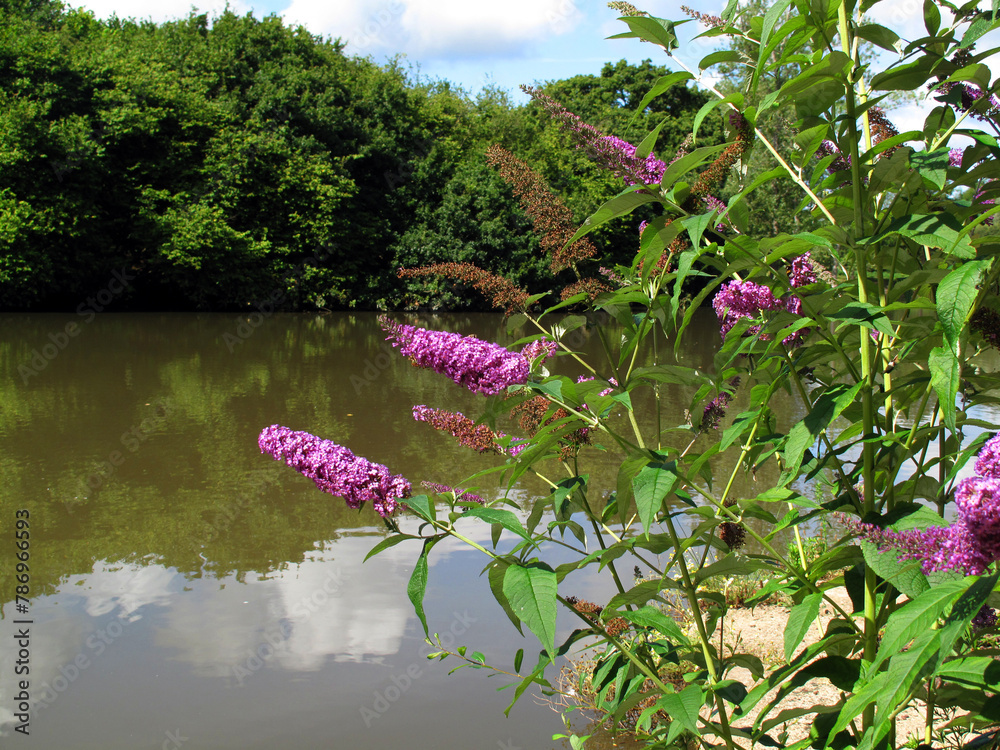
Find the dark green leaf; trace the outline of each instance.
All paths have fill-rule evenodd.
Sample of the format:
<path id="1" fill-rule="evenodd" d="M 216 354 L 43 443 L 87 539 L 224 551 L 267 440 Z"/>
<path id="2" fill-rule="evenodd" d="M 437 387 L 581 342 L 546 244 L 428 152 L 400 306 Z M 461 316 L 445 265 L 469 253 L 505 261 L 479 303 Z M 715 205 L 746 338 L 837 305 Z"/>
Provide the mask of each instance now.
<path id="1" fill-rule="evenodd" d="M 645 533 L 648 537 L 649 529 L 660 510 L 664 500 L 674 489 L 679 478 L 676 472 L 676 462 L 650 462 L 638 472 L 632 483 L 637 511 Z"/>
<path id="2" fill-rule="evenodd" d="M 784 652 L 786 661 L 790 662 L 796 650 L 810 628 L 816 620 L 822 598 L 822 593 L 816 592 L 805 597 L 802 602 L 793 607 L 789 614 L 784 633 Z"/>
<path id="3" fill-rule="evenodd" d="M 472 517 L 479 518 L 491 524 L 497 524 L 521 537 L 525 539 L 530 539 L 530 537 L 521 524 L 516 515 L 512 512 L 507 510 L 478 506 L 474 506 L 467 509 L 462 517 Z"/>
<path id="4" fill-rule="evenodd" d="M 557 584 L 555 571 L 534 562 L 533 564 L 512 564 L 507 568 L 503 581 L 503 591 L 517 617 L 524 622 L 539 639 L 549 656 L 555 659 L 555 631 L 557 608 Z"/>
<path id="5" fill-rule="evenodd" d="M 936 294 L 936 308 L 943 327 L 946 341 L 957 357 L 959 353 L 959 345 L 960 337 L 971 314 L 973 306 L 979 294 L 979 284 L 989 269 L 993 259 L 966 262 L 950 272 L 939 284 Z"/>
<path id="6" fill-rule="evenodd" d="M 364 561 L 386 549 L 394 546 L 399 543 L 408 539 L 419 539 L 420 537 L 404 534 L 398 534 L 386 538 L 381 541 L 366 554 Z"/>

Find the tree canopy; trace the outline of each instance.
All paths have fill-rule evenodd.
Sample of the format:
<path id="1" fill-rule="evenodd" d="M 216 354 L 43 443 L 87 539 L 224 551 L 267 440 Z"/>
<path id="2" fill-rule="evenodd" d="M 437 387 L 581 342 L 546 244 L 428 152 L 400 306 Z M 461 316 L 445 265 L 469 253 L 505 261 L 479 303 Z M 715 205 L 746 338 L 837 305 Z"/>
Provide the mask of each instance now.
<path id="1" fill-rule="evenodd" d="M 269 300 L 283 309 L 434 307 L 483 307 L 479 295 L 445 280 L 397 278 L 399 267 L 449 262 L 475 263 L 518 284 L 557 284 L 510 189 L 484 162 L 485 150 L 495 142 L 531 163 L 581 222 L 616 188 L 615 179 L 567 142 L 566 134 L 534 105 L 516 105 L 506 92 L 488 88 L 474 97 L 444 81 L 414 81 L 401 65 L 348 56 L 341 41 L 321 38 L 272 16 L 260 19 L 227 11 L 214 18 L 197 14 L 161 24 L 112 18 L 103 22 L 87 11 L 36 0 L 0 4 L 0 304 L 6 309 L 70 309 L 109 284 L 116 272 L 129 282 L 115 298 L 115 309 L 239 310 Z M 667 69 L 619 61 L 594 74 L 541 84 L 546 91 L 588 122 L 623 139 L 636 138 L 665 119 L 657 152 L 670 156 L 706 97 L 696 89 L 679 86 L 633 119 L 635 105 Z M 632 254 L 639 217 L 597 233 L 606 266 Z"/>

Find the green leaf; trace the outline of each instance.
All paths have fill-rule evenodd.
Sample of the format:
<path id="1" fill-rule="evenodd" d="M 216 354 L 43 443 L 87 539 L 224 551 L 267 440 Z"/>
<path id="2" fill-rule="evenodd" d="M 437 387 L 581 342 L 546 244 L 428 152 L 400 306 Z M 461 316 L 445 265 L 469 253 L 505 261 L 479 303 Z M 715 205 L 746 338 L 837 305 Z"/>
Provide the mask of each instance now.
<path id="1" fill-rule="evenodd" d="M 433 521 L 435 517 L 435 512 L 434 507 L 427 495 L 419 495 L 405 499 L 404 504 L 408 508 L 422 519 L 429 522 Z"/>
<path id="2" fill-rule="evenodd" d="M 891 659 L 882 688 L 875 697 L 877 708 L 874 729 L 865 739 L 865 745 L 875 747 L 886 736 L 893 722 L 892 711 L 914 687 L 933 676 L 952 652 L 956 641 L 967 629 L 972 619 L 983 605 L 996 582 L 997 574 L 986 578 L 976 579 L 970 587 L 967 580 L 956 581 L 964 591 L 955 603 L 940 629 L 931 629 L 921 632 L 906 651 Z"/>
<path id="3" fill-rule="evenodd" d="M 772 5 L 766 12 L 763 19 L 759 43 L 762 53 L 764 53 L 774 27 L 780 19 L 792 0 L 780 0 Z M 767 63 L 767 59 L 758 59 L 758 69 L 764 69 Z"/>
<path id="4" fill-rule="evenodd" d="M 623 611 L 615 613 L 634 624 L 654 629 L 668 639 L 677 644 L 686 645 L 690 642 L 680 629 L 674 620 L 668 617 L 658 608 L 647 605 L 635 611 Z"/>
<path id="5" fill-rule="evenodd" d="M 891 583 L 901 592 L 907 596 L 913 598 L 928 590 L 929 584 L 919 562 L 910 560 L 906 561 L 900 561 L 897 555 L 890 551 L 882 552 L 876 544 L 868 541 L 861 541 L 860 546 L 866 565 L 887 581 Z"/>
<path id="6" fill-rule="evenodd" d="M 818 116 L 842 98 L 845 90 L 846 72 L 852 64 L 850 57 L 839 50 L 835 50 L 823 58 L 819 63 L 807 67 L 804 71 L 781 87 L 780 92 L 781 98 L 794 104 L 799 117 Z"/>
<path id="7" fill-rule="evenodd" d="M 656 97 L 678 84 L 694 78 L 692 74 L 685 71 L 676 72 L 660 77 L 649 91 L 643 98 L 638 107 L 632 119 L 634 121 Z"/>
<path id="8" fill-rule="evenodd" d="M 417 560 L 407 586 L 407 594 L 423 627 L 425 635 L 429 637 L 429 633 L 423 606 L 423 602 L 428 576 L 428 564 L 427 555 L 437 538 L 429 538 L 425 542 L 420 555 Z"/>
<path id="9" fill-rule="evenodd" d="M 961 372 L 961 364 L 953 350 L 949 348 L 937 347 L 930 352 L 927 363 L 931 373 L 931 383 L 937 395 L 946 426 L 953 432 L 956 428 L 956 399 L 960 384 Z"/>
<path id="10" fill-rule="evenodd" d="M 408 539 L 419 539 L 422 537 L 404 534 L 397 534 L 386 538 L 381 541 L 366 554 L 364 561 L 388 548 L 392 547 L 399 543 Z"/>
<path id="11" fill-rule="evenodd" d="M 555 659 L 555 639 L 557 604 L 557 582 L 555 572 L 540 563 L 512 564 L 508 567 L 503 580 L 503 591 L 517 617 L 528 625 L 529 629 L 536 635 L 551 658 Z"/>
<path id="12" fill-rule="evenodd" d="M 853 324 L 876 330 L 889 336 L 894 336 L 889 320 L 881 308 L 870 303 L 850 302 L 839 310 L 828 313 L 827 318 L 844 321 L 844 324 Z"/>
<path id="13" fill-rule="evenodd" d="M 893 66 L 885 71 L 874 76 L 871 81 L 872 89 L 882 91 L 905 90 L 919 90 L 932 75 L 931 68 L 931 59 L 929 55 L 920 58 L 914 62 L 906 64 Z"/>
<path id="14" fill-rule="evenodd" d="M 698 247 L 701 243 L 701 239 L 704 232 L 707 227 L 717 220 L 713 218 L 711 213 L 707 213 L 685 217 L 680 223 L 688 232 L 693 246 Z"/>
<path id="15" fill-rule="evenodd" d="M 877 24 L 864 24 L 857 28 L 856 34 L 861 38 L 891 52 L 895 52 L 897 44 L 901 38 L 896 33 L 885 27 Z"/>
<path id="16" fill-rule="evenodd" d="M 530 536 L 525 530 L 516 516 L 513 512 L 506 510 L 479 506 L 475 506 L 466 510 L 462 517 L 472 517 L 479 518 L 492 524 L 497 524 L 519 536 L 526 540 L 530 540 Z"/>
<path id="17" fill-rule="evenodd" d="M 744 55 L 737 50 L 728 49 L 730 50 L 719 50 L 711 53 L 702 59 L 699 63 L 699 69 L 704 70 L 716 64 L 723 63 L 727 63 L 740 62 L 744 60 Z"/>
<path id="18" fill-rule="evenodd" d="M 658 598 L 660 593 L 664 588 L 662 580 L 652 580 L 650 581 L 645 581 L 624 592 L 615 595 L 608 603 L 606 610 L 617 610 L 624 606 L 630 605 L 635 606 L 642 606 L 652 599 Z"/>
<path id="19" fill-rule="evenodd" d="M 975 251 L 966 237 L 960 234 L 962 227 L 961 222 L 954 215 L 941 213 L 928 215 L 921 214 L 905 215 L 895 220 L 880 234 L 872 240 L 880 240 L 895 233 L 908 238 L 919 244 L 939 248 L 959 258 L 970 259 L 975 257 Z"/>
<path id="20" fill-rule="evenodd" d="M 637 147 L 635 153 L 636 158 L 645 159 L 653 151 L 655 144 L 660 132 L 668 120 L 664 119 L 645 137 Z"/>
<path id="21" fill-rule="evenodd" d="M 649 529 L 661 508 L 664 500 L 674 489 L 679 479 L 676 470 L 676 462 L 650 462 L 642 468 L 633 480 L 633 490 L 638 514 L 647 537 Z"/>
<path id="22" fill-rule="evenodd" d="M 950 163 L 949 148 L 942 148 L 932 152 L 919 151 L 911 152 L 909 162 L 928 185 L 935 187 L 939 190 L 943 188 L 947 179 L 947 170 Z"/>
<path id="23" fill-rule="evenodd" d="M 666 742 L 668 747 L 682 730 L 686 729 L 694 734 L 698 734 L 698 723 L 699 713 L 705 701 L 705 694 L 697 684 L 691 684 L 678 693 L 662 695 L 657 701 L 656 705 L 672 718 Z"/>
<path id="24" fill-rule="evenodd" d="M 784 652 L 786 661 L 791 662 L 796 650 L 810 628 L 817 618 L 822 597 L 821 592 L 816 592 L 805 597 L 802 602 L 793 607 L 789 614 L 784 633 Z"/>
<path id="25" fill-rule="evenodd" d="M 696 114 L 692 126 L 692 135 L 696 136 L 699 127 L 703 120 L 716 108 L 732 102 L 738 106 L 743 100 L 742 94 L 738 93 L 734 93 L 722 99 L 718 99 L 712 98 L 703 105 Z M 667 185 L 672 184 L 666 180 L 666 174 L 662 184 Z M 691 152 L 690 157 L 703 149 L 699 149 L 695 152 Z"/>
<path id="26" fill-rule="evenodd" d="M 990 657 L 966 657 L 947 662 L 939 672 L 937 676 L 947 681 L 965 683 L 980 689 L 984 687 L 995 692 L 1000 690 L 1000 661 Z"/>
<path id="27" fill-rule="evenodd" d="M 940 28 L 941 18 L 940 12 L 937 7 L 935 0 L 924 0 L 923 9 L 924 24 L 929 36 L 935 36 Z"/>
<path id="28" fill-rule="evenodd" d="M 629 26 L 631 32 L 613 35 L 608 39 L 625 38 L 639 38 L 645 41 L 660 45 L 668 52 L 678 47 L 675 26 L 689 22 L 686 20 L 675 23 L 667 20 L 648 16 L 629 16 L 620 18 Z"/>
<path id="29" fill-rule="evenodd" d="M 827 389 L 816 400 L 808 415 L 790 430 L 784 452 L 786 467 L 784 476 L 790 480 L 797 476 L 805 451 L 818 437 L 857 397 L 863 384 L 859 383 L 850 389 L 844 384 L 838 384 Z"/>
<path id="30" fill-rule="evenodd" d="M 510 620 L 523 636 L 523 632 L 521 622 L 513 610 L 503 590 L 503 583 L 509 563 L 496 559 L 488 566 L 488 578 L 490 587 L 495 599 L 500 605 Z"/>
<path id="31" fill-rule="evenodd" d="M 605 203 L 593 214 L 585 220 L 583 224 L 567 242 L 565 246 L 571 245 L 576 241 L 611 220 L 630 213 L 639 206 L 658 200 L 656 196 L 638 189 L 630 189 Z"/>
<path id="32" fill-rule="evenodd" d="M 972 45 L 981 37 L 992 30 L 1000 27 L 1000 21 L 996 20 L 990 20 L 986 15 L 980 15 L 972 21 L 962 39 L 960 44 L 960 48 L 966 48 Z"/>
<path id="33" fill-rule="evenodd" d="M 669 187 L 681 177 L 713 158 L 726 148 L 726 143 L 715 146 L 707 147 L 701 147 L 685 155 L 668 165 L 661 180 L 661 185 Z"/>
<path id="34" fill-rule="evenodd" d="M 936 309 L 944 330 L 945 339 L 952 351 L 958 356 L 960 337 L 970 316 L 979 292 L 978 286 L 992 263 L 992 259 L 966 262 L 949 273 L 939 284 L 936 294 Z"/>

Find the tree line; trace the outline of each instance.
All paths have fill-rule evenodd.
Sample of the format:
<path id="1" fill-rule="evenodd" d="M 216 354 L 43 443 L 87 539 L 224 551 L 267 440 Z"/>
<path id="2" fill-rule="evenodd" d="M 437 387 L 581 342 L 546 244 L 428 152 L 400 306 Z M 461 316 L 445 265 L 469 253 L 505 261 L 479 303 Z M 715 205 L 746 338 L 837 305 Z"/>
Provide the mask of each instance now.
<path id="1" fill-rule="evenodd" d="M 486 309 L 486 302 L 470 288 L 441 277 L 399 278 L 398 268 L 453 262 L 472 263 L 535 291 L 567 283 L 553 274 L 510 188 L 483 158 L 488 147 L 496 143 L 533 166 L 580 222 L 623 186 L 572 145 L 567 134 L 535 104 L 516 104 L 508 92 L 489 87 L 473 95 L 445 81 L 414 78 L 398 63 L 379 64 L 350 54 L 344 43 L 284 24 L 278 16 L 197 15 L 159 24 L 115 18 L 105 20 L 50 0 L 6 0 L 0 4 L 0 307 L 9 310 L 72 310 L 118 275 L 131 279 L 110 309 L 238 310 L 266 303 L 281 309 Z M 634 118 L 634 108 L 667 70 L 648 61 L 638 64 L 606 63 L 601 73 L 542 83 L 541 89 L 600 130 L 634 142 L 663 122 L 655 153 L 669 163 L 707 97 L 695 87 L 676 86 Z M 625 262 L 634 255 L 642 213 L 593 235 L 601 253 L 593 268 Z M 722 121 L 713 113 L 698 130 L 708 144 L 722 139 Z"/>

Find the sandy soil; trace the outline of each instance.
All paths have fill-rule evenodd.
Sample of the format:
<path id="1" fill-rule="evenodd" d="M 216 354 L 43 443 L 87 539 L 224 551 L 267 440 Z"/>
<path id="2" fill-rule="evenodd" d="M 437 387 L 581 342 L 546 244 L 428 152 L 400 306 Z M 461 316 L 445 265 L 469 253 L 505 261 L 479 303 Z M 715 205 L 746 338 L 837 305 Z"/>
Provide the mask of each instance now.
<path id="1" fill-rule="evenodd" d="M 762 605 L 752 610 L 746 609 L 731 610 L 727 618 L 725 640 L 727 644 L 735 644 L 738 638 L 740 643 L 738 652 L 757 654 L 768 665 L 769 656 L 773 665 L 783 659 L 783 637 L 789 609 L 780 605 Z M 786 709 L 805 708 L 815 705 L 831 705 L 839 700 L 840 692 L 828 679 L 820 678 L 810 681 L 796 690 L 777 706 L 776 713 Z M 919 702 L 908 708 L 897 717 L 897 746 L 901 746 L 910 736 L 923 737 L 925 704 Z M 805 637 L 803 645 L 818 641 L 832 619 L 839 615 L 827 601 L 821 605 L 819 616 Z M 790 743 L 807 736 L 814 715 L 810 714 L 791 721 L 787 724 Z M 847 612 L 851 611 L 851 604 L 845 588 L 831 590 L 830 595 Z M 748 670 L 736 669 L 729 675 L 750 687 L 753 679 Z M 756 716 L 756 712 L 733 721 L 737 725 L 749 725 Z M 768 704 L 765 699 L 760 706 Z M 771 735 L 779 733 L 776 728 Z"/>
<path id="2" fill-rule="evenodd" d="M 735 609 L 730 611 L 725 624 L 724 641 L 727 647 L 736 646 L 737 653 L 750 653 L 759 657 L 769 669 L 783 661 L 783 637 L 789 609 L 781 605 L 763 605 L 752 609 Z M 798 688 L 777 706 L 771 717 L 786 709 L 807 708 L 816 705 L 832 705 L 840 699 L 840 692 L 827 678 L 816 678 Z M 897 747 L 902 746 L 911 737 L 923 738 L 925 705 L 919 701 L 897 716 Z M 803 645 L 816 642 L 826 630 L 830 620 L 839 615 L 827 601 L 821 605 L 819 616 L 805 637 Z M 628 748 L 641 747 L 620 734 L 612 737 L 599 730 L 588 743 L 587 747 L 604 748 Z M 815 714 L 810 714 L 790 720 L 785 727 L 788 733 L 787 744 L 792 743 L 807 736 Z M 726 676 L 741 682 L 750 690 L 756 682 L 748 670 L 736 668 Z M 850 612 L 852 608 L 846 589 L 831 590 L 830 595 L 845 612 Z M 757 711 L 745 716 L 734 718 L 731 722 L 736 726 L 751 726 L 756 716 Z M 961 735 L 956 735 L 945 747 L 960 747 Z M 770 734 L 777 739 L 781 727 L 770 730 Z M 770 697 L 758 703 L 758 710 L 769 703 Z M 942 747 L 941 743 L 935 738 L 934 747 Z M 737 741 L 746 748 L 750 742 Z M 719 636 L 718 630 L 715 635 L 716 643 Z"/>

